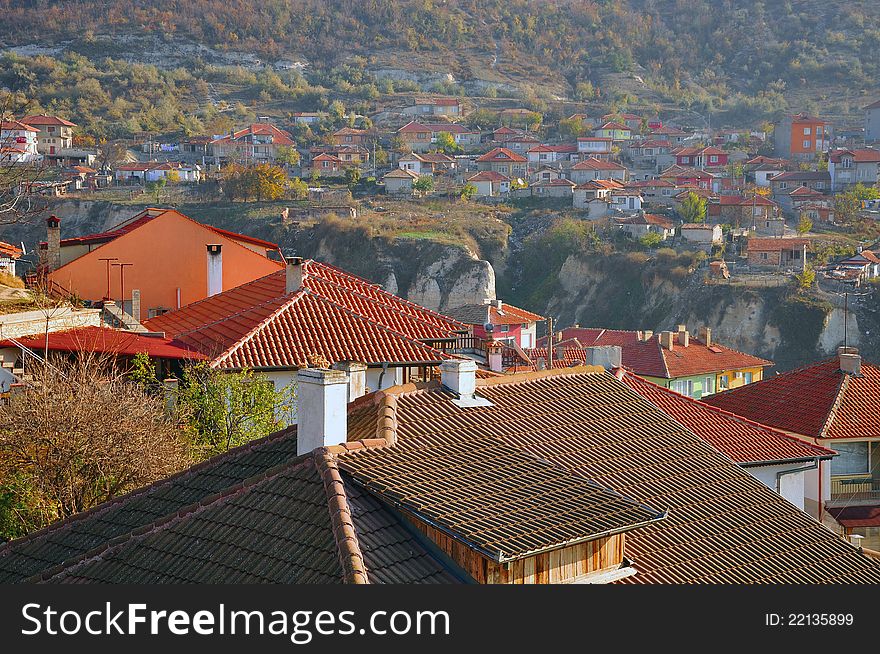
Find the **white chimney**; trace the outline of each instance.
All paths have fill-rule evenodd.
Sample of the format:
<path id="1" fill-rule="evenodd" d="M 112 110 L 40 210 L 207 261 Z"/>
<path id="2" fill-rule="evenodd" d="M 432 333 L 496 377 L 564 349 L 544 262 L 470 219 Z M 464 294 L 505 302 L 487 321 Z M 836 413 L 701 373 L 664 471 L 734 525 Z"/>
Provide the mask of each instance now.
<path id="1" fill-rule="evenodd" d="M 298 291 L 302 287 L 303 277 L 303 261 L 302 257 L 290 257 L 287 259 L 286 274 L 286 295 Z"/>
<path id="2" fill-rule="evenodd" d="M 476 374 L 477 366 L 474 360 L 468 359 L 455 359 L 442 362 L 440 366 L 441 374 L 441 384 L 459 396 L 454 403 L 462 407 L 485 406 L 492 406 L 488 401 L 475 395 L 476 385 Z"/>
<path id="3" fill-rule="evenodd" d="M 592 365 L 601 366 L 607 370 L 617 369 L 622 367 L 622 350 L 621 346 L 592 346 L 585 349 L 586 359 L 585 363 Z"/>
<path id="4" fill-rule="evenodd" d="M 840 370 L 845 373 L 855 376 L 861 376 L 861 357 L 859 354 L 844 352 L 839 353 Z"/>
<path id="5" fill-rule="evenodd" d="M 674 336 L 673 332 L 669 331 L 664 331 L 660 333 L 660 341 L 661 347 L 670 351 L 674 350 Z"/>
<path id="6" fill-rule="evenodd" d="M 687 330 L 686 325 L 678 325 L 678 338 L 677 338 L 679 345 L 684 347 L 688 347 L 689 343 L 689 333 Z"/>
<path id="7" fill-rule="evenodd" d="M 298 419 L 297 434 L 297 455 L 306 454 L 318 448 L 341 444 L 347 441 L 347 409 L 349 389 L 348 377 L 342 370 L 312 368 L 299 369 L 297 376 Z"/>
<path id="8" fill-rule="evenodd" d="M 212 296 L 222 292 L 222 244 L 207 244 L 207 295 Z"/>
<path id="9" fill-rule="evenodd" d="M 350 402 L 366 394 L 366 375 L 367 367 L 364 363 L 349 361 L 336 363 L 333 367 L 347 374 L 349 379 L 348 390 L 348 401 Z"/>
<path id="10" fill-rule="evenodd" d="M 653 331 L 651 330 L 644 330 L 643 335 L 644 341 L 649 341 L 653 336 Z"/>
<path id="11" fill-rule="evenodd" d="M 492 343 L 487 348 L 487 358 L 490 371 L 497 372 L 503 372 L 504 369 L 503 364 L 503 345 L 496 343 Z"/>
<path id="12" fill-rule="evenodd" d="M 141 322 L 141 293 L 139 289 L 133 289 L 131 297 L 131 310 L 130 314 L 137 322 Z"/>

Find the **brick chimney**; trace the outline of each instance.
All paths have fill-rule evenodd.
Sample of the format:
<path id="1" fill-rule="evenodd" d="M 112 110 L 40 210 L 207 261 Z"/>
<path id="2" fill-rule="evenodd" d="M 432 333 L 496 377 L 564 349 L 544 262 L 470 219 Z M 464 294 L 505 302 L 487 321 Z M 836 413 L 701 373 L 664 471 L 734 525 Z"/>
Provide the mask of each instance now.
<path id="1" fill-rule="evenodd" d="M 841 371 L 852 376 L 861 376 L 861 358 L 858 349 L 850 347 L 838 347 L 839 366 Z"/>
<path id="2" fill-rule="evenodd" d="M 294 256 L 286 259 L 286 295 L 298 291 L 302 287 L 303 277 L 303 258 Z"/>
<path id="3" fill-rule="evenodd" d="M 490 402 L 475 395 L 476 385 L 476 363 L 470 359 L 455 359 L 442 362 L 440 366 L 441 376 L 441 384 L 459 396 L 453 402 L 461 407 L 491 406 Z"/>
<path id="4" fill-rule="evenodd" d="M 347 409 L 349 389 L 349 380 L 344 371 L 319 368 L 305 368 L 299 370 L 297 374 L 298 413 L 297 440 L 297 455 L 306 454 L 318 448 L 341 444 L 347 440 Z"/>
<path id="5" fill-rule="evenodd" d="M 661 347 L 670 351 L 674 350 L 674 342 L 675 334 L 670 331 L 664 331 L 660 333 L 659 338 Z"/>
<path id="6" fill-rule="evenodd" d="M 223 289 L 222 278 L 222 244 L 209 244 L 206 246 L 207 252 L 207 296 L 212 296 L 221 293 Z"/>
<path id="7" fill-rule="evenodd" d="M 47 226 L 47 255 L 46 264 L 49 271 L 53 271 L 59 268 L 61 264 L 60 239 L 60 222 L 62 221 L 53 214 L 46 220 Z"/>
<path id="8" fill-rule="evenodd" d="M 699 337 L 704 343 L 706 347 L 710 347 L 712 344 L 711 336 L 713 331 L 709 328 L 704 326 L 699 329 Z"/>
<path id="9" fill-rule="evenodd" d="M 342 371 L 348 375 L 349 381 L 348 401 L 350 402 L 366 394 L 366 374 L 367 368 L 366 364 L 360 362 L 347 361 L 334 364 L 333 368 Z"/>
<path id="10" fill-rule="evenodd" d="M 684 347 L 688 347 L 689 343 L 689 333 L 687 329 L 686 325 L 678 325 L 678 331 L 677 336 L 678 344 Z"/>

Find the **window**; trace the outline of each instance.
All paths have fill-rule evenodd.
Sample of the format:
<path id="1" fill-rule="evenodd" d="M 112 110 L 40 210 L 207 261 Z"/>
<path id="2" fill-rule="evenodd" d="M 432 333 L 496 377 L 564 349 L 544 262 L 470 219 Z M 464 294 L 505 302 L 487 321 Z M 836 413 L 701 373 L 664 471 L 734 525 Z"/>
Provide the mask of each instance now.
<path id="1" fill-rule="evenodd" d="M 804 127 L 803 130 L 803 134 L 806 135 L 810 135 L 811 133 L 811 128 L 809 127 Z"/>
<path id="2" fill-rule="evenodd" d="M 751 372 L 745 372 L 744 374 L 743 372 L 744 384 L 748 384 L 752 383 L 753 379 L 753 373 Z"/>
<path id="3" fill-rule="evenodd" d="M 728 378 L 726 375 L 722 375 L 718 377 L 719 385 L 719 389 L 722 390 L 727 390 L 728 388 Z"/>
<path id="4" fill-rule="evenodd" d="M 868 442 L 852 442 L 850 443 L 834 443 L 834 449 L 840 454 L 831 460 L 831 476 L 861 475 L 870 473 Z"/>
<path id="5" fill-rule="evenodd" d="M 704 380 L 702 393 L 704 396 L 714 393 L 714 381 L 712 377 L 706 377 Z"/>
<path id="6" fill-rule="evenodd" d="M 715 155 L 711 155 L 710 158 L 710 162 L 714 163 L 718 161 L 718 157 Z"/>
<path id="7" fill-rule="evenodd" d="M 802 146 L 806 149 L 810 149 L 811 147 L 811 141 L 809 140 L 804 140 Z"/>
<path id="8" fill-rule="evenodd" d="M 764 260 L 768 260 L 769 258 L 769 253 L 765 252 L 761 252 L 760 255 L 760 259 Z"/>
<path id="9" fill-rule="evenodd" d="M 677 392 L 683 395 L 692 396 L 693 394 L 693 382 L 690 380 L 676 380 L 671 382 L 670 387 L 673 391 Z"/>
<path id="10" fill-rule="evenodd" d="M 786 189 L 787 187 L 787 182 L 781 181 L 783 182 L 779 182 L 779 188 L 782 189 Z"/>
<path id="11" fill-rule="evenodd" d="M 685 163 L 689 163 L 690 161 L 690 157 L 682 157 L 682 162 Z"/>
<path id="12" fill-rule="evenodd" d="M 55 127 L 53 126 L 49 126 L 48 129 L 48 133 L 53 134 L 55 131 Z"/>
<path id="13" fill-rule="evenodd" d="M 502 332 L 509 332 L 509 327 L 511 327 L 507 324 L 503 324 L 498 326 L 499 331 Z"/>

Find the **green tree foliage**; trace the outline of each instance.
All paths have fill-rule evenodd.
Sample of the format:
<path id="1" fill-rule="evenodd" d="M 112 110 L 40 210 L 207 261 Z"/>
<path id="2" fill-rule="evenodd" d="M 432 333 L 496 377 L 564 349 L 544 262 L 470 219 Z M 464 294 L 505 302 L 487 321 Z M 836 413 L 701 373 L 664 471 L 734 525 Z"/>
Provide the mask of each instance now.
<path id="1" fill-rule="evenodd" d="M 361 174 L 360 170 L 356 167 L 350 167 L 345 169 L 345 180 L 347 185 L 349 189 L 353 189 L 360 182 L 361 178 Z"/>
<path id="2" fill-rule="evenodd" d="M 251 370 L 232 373 L 217 371 L 203 361 L 185 367 L 178 401 L 194 446 L 196 459 L 204 459 L 275 431 L 291 423 L 295 413 L 295 391 L 293 387 L 276 390 L 272 381 Z"/>
<path id="3" fill-rule="evenodd" d="M 795 275 L 799 290 L 808 290 L 812 288 L 816 281 L 816 271 L 808 265 L 803 271 Z"/>
<path id="4" fill-rule="evenodd" d="M 298 177 L 291 180 L 289 186 L 289 192 L 291 197 L 296 200 L 303 200 L 308 198 L 308 184 L 299 178 Z"/>
<path id="5" fill-rule="evenodd" d="M 707 209 L 707 203 L 706 199 L 692 192 L 690 192 L 681 205 L 678 212 L 682 219 L 686 223 L 701 223 L 705 221 Z"/>
<path id="6" fill-rule="evenodd" d="M 849 189 L 836 195 L 834 199 L 834 206 L 835 220 L 840 223 L 844 224 L 848 224 L 854 221 L 862 207 L 862 202 L 866 200 L 872 200 L 880 197 L 880 190 L 875 186 L 866 186 L 862 183 L 858 183 Z"/>
<path id="7" fill-rule="evenodd" d="M 434 183 L 433 178 L 429 175 L 422 175 L 412 183 L 412 188 L 422 194 L 426 194 L 430 192 L 434 189 Z"/>
<path id="8" fill-rule="evenodd" d="M 276 160 L 278 162 L 290 166 L 297 166 L 300 162 L 300 155 L 297 149 L 292 146 L 282 146 L 277 149 Z"/>
<path id="9" fill-rule="evenodd" d="M 154 194 L 157 205 L 160 201 L 161 192 L 165 187 L 167 183 L 166 179 L 163 177 L 146 183 L 145 188 L 149 193 Z"/>
<path id="10" fill-rule="evenodd" d="M 456 143 L 454 138 L 450 132 L 439 132 L 436 137 L 435 147 L 436 151 L 447 154 L 452 154 L 460 152 L 462 149 L 460 145 Z"/>
<path id="11" fill-rule="evenodd" d="M 813 225 L 813 221 L 808 217 L 806 213 L 802 213 L 800 217 L 797 227 L 796 226 L 797 233 L 802 235 L 808 233 L 812 229 Z"/>
<path id="12" fill-rule="evenodd" d="M 563 118 L 559 121 L 558 130 L 560 137 L 565 138 L 576 138 L 582 136 L 587 133 L 587 129 L 583 121 L 576 119 Z"/>
<path id="13" fill-rule="evenodd" d="M 277 166 L 269 164 L 258 164 L 254 166 L 246 166 L 234 163 L 226 166 L 221 172 L 221 187 L 223 192 L 230 201 L 253 199 L 260 201 L 271 201 L 283 198 L 287 190 L 288 180 L 284 170 Z"/>
<path id="14" fill-rule="evenodd" d="M 640 244 L 645 247 L 651 248 L 655 248 L 659 246 L 662 242 L 662 237 L 658 233 L 654 232 L 648 232 L 639 239 Z"/>
<path id="15" fill-rule="evenodd" d="M 470 200 L 475 196 L 478 191 L 478 189 L 476 185 L 472 183 L 466 183 L 463 187 L 461 191 L 460 196 L 462 200 Z"/>

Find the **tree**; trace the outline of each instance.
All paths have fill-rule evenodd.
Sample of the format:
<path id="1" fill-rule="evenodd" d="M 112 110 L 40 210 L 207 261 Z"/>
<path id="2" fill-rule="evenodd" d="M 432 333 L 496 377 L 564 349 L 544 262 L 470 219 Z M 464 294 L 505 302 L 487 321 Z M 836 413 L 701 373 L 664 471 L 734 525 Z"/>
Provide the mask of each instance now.
<path id="1" fill-rule="evenodd" d="M 434 188 L 434 183 L 432 177 L 429 175 L 421 175 L 417 180 L 412 183 L 412 188 L 422 194 L 430 193 Z"/>
<path id="2" fill-rule="evenodd" d="M 816 280 L 816 274 L 813 268 L 808 266 L 802 272 L 795 275 L 795 279 L 797 280 L 798 286 L 801 290 L 808 290 L 812 288 Z"/>
<path id="3" fill-rule="evenodd" d="M 469 200 L 475 196 L 478 191 L 478 189 L 475 184 L 471 183 L 466 183 L 462 189 L 460 194 L 461 200 Z"/>
<path id="4" fill-rule="evenodd" d="M 880 190 L 874 186 L 866 186 L 861 183 L 859 183 L 842 193 L 838 193 L 834 199 L 835 221 L 845 224 L 852 222 L 858 215 L 862 207 L 862 201 L 876 199 L 880 196 Z"/>
<path id="5" fill-rule="evenodd" d="M 692 192 L 690 192 L 679 208 L 679 213 L 685 223 L 701 223 L 705 221 L 706 215 L 707 203 L 706 199 Z"/>
<path id="6" fill-rule="evenodd" d="M 560 136 L 564 138 L 568 137 L 575 138 L 582 136 L 586 133 L 586 127 L 581 119 L 573 118 L 564 118 L 559 120 L 558 131 Z"/>
<path id="7" fill-rule="evenodd" d="M 401 136 L 397 135 L 390 139 L 390 147 L 392 151 L 398 154 L 407 154 L 411 152 L 411 149 L 404 139 Z"/>
<path id="8" fill-rule="evenodd" d="M 276 161 L 289 166 L 295 166 L 299 164 L 300 160 L 300 155 L 298 150 L 292 146 L 280 146 L 277 151 L 276 156 Z"/>
<path id="9" fill-rule="evenodd" d="M 232 203 L 237 199 L 245 199 L 254 198 L 258 201 L 273 201 L 281 198 L 285 195 L 288 184 L 286 173 L 280 167 L 265 163 L 249 167 L 234 163 L 226 166 L 221 172 L 221 187 L 224 193 Z"/>
<path id="10" fill-rule="evenodd" d="M 461 146 L 457 143 L 451 133 L 447 132 L 439 132 L 436 137 L 436 151 L 448 154 L 456 153 L 462 150 Z"/>
<path id="11" fill-rule="evenodd" d="M 806 213 L 802 213 L 799 220 L 797 227 L 796 226 L 797 233 L 802 235 L 808 233 L 813 228 L 813 223 Z"/>
<path id="12" fill-rule="evenodd" d="M 657 247 L 662 241 L 662 237 L 658 233 L 654 232 L 648 232 L 639 239 L 640 244 L 646 247 L 653 248 Z"/>
<path id="13" fill-rule="evenodd" d="M 179 397 L 179 406 L 185 418 L 190 437 L 194 445 L 196 458 L 204 459 L 268 434 L 292 423 L 295 415 L 295 391 L 292 385 L 278 391 L 271 380 L 251 370 L 245 370 L 235 373 L 218 371 L 203 361 L 185 367 Z"/>
<path id="14" fill-rule="evenodd" d="M 288 179 L 284 170 L 277 166 L 266 163 L 256 165 L 253 169 L 253 173 L 255 180 L 255 184 L 254 195 L 258 201 L 273 201 L 282 198 L 285 194 L 287 189 Z"/>
<path id="15" fill-rule="evenodd" d="M 308 196 L 308 184 L 299 178 L 294 178 L 289 185 L 290 194 L 293 199 L 300 200 L 306 199 Z"/>
<path id="16" fill-rule="evenodd" d="M 345 177 L 346 183 L 349 189 L 353 189 L 360 181 L 361 177 L 361 171 L 356 167 L 350 167 L 345 169 Z"/>
<path id="17" fill-rule="evenodd" d="M 15 537 L 92 507 L 125 492 L 165 477 L 185 467 L 190 462 L 185 435 L 166 417 L 162 398 L 151 395 L 126 377 L 113 360 L 81 352 L 73 361 L 56 360 L 50 365 L 35 365 L 28 370 L 37 382 L 10 397 L 8 404 L 0 408 L 0 530 L 0 536 Z"/>
<path id="18" fill-rule="evenodd" d="M 155 194 L 156 201 L 157 205 L 160 201 L 161 192 L 165 187 L 167 183 L 165 177 L 161 177 L 157 179 L 146 183 L 145 188 L 149 193 Z"/>

